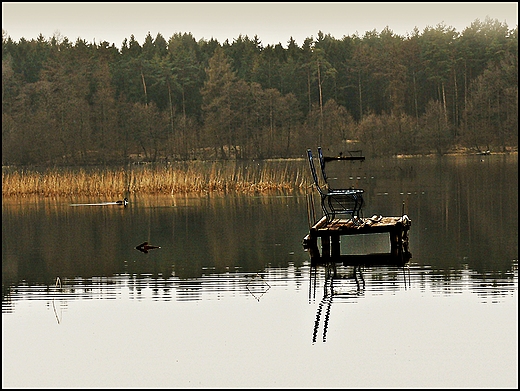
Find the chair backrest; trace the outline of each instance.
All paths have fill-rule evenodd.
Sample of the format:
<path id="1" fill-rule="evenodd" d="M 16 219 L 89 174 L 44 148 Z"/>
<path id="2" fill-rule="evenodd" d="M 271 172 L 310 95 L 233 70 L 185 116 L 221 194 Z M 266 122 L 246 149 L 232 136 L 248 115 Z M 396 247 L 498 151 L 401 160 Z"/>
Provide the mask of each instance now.
<path id="1" fill-rule="evenodd" d="M 317 148 L 318 152 L 318 156 L 319 158 L 322 175 L 327 191 L 331 191 L 336 190 L 332 188 L 328 182 L 328 179 L 325 168 L 325 160 L 321 146 Z M 365 157 L 361 156 L 356 158 L 351 158 L 354 159 L 363 161 Z M 355 189 L 359 192 L 363 192 L 363 190 L 361 189 Z M 351 186 L 350 189 L 354 189 Z M 356 152 L 358 151 L 354 151 L 352 152 Z"/>
<path id="2" fill-rule="evenodd" d="M 318 178 L 315 167 L 313 159 L 313 157 L 311 149 L 307 149 L 307 151 L 308 159 L 312 175 L 315 185 L 317 189 L 321 194 L 322 192 L 322 190 L 319 184 Z"/>
<path id="3" fill-rule="evenodd" d="M 328 186 L 328 180 L 325 169 L 325 163 L 322 149 L 320 146 L 316 149 L 318 150 L 318 154 L 320 165 L 321 170 L 324 181 L 327 186 Z"/>

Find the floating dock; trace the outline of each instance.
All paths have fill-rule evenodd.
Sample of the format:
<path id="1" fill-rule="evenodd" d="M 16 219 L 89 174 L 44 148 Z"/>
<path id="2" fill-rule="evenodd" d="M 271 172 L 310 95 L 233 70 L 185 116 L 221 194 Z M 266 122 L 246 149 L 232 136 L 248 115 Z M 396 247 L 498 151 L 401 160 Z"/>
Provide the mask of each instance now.
<path id="1" fill-rule="evenodd" d="M 329 262 L 342 263 L 346 266 L 365 266 L 388 265 L 404 266 L 411 257 L 408 247 L 408 231 L 411 226 L 411 221 L 407 215 L 399 217 L 390 217 L 374 216 L 370 218 L 342 219 L 335 219 L 328 223 L 325 216 L 312 226 L 309 233 L 303 238 L 303 246 L 310 254 L 312 266 Z M 390 237 L 390 253 L 377 253 L 357 255 L 341 255 L 340 250 L 340 236 L 367 234 L 375 234 L 378 233 L 388 233 Z M 321 246 L 321 254 L 318 246 L 318 238 L 320 238 Z"/>

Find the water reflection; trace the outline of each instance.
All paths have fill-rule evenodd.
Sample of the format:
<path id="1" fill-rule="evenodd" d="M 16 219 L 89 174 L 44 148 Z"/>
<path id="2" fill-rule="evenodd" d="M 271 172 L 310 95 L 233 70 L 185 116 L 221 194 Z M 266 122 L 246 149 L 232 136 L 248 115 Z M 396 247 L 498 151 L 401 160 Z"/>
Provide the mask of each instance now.
<path id="1" fill-rule="evenodd" d="M 406 290 L 415 290 L 423 293 L 427 292 L 437 296 L 459 295 L 465 292 L 470 292 L 478 297 L 482 303 L 499 303 L 505 298 L 514 294 L 517 290 L 518 276 L 518 263 L 514 265 L 511 271 L 504 276 L 482 276 L 466 267 L 460 271 L 448 271 L 438 274 L 429 267 L 423 267 L 413 264 L 402 267 L 394 266 L 367 267 L 361 266 L 344 266 L 333 263 L 328 263 L 317 266 L 311 266 L 309 273 L 309 303 L 318 303 L 317 307 L 312 336 L 312 343 L 317 343 L 321 334 L 321 341 L 326 343 L 328 328 L 333 310 L 333 305 L 354 304 L 366 297 Z"/>
<path id="2" fill-rule="evenodd" d="M 133 275 L 147 275 L 167 277 L 173 274 L 184 279 L 201 277 L 207 270 L 223 273 L 229 270 L 260 271 L 268 264 L 287 264 L 297 253 L 302 260 L 301 240 L 306 228 L 304 206 L 301 197 L 286 195 L 282 197 L 222 196 L 210 197 L 153 197 L 133 200 L 127 208 L 81 207 L 70 208 L 68 200 L 28 200 L 23 204 L 3 203 L 3 224 L 3 288 L 23 282 L 39 284 L 52 284 L 57 276 L 68 278 L 78 276 L 84 278 L 120 275 L 126 273 Z M 162 248 L 147 253 L 136 251 L 135 247 L 145 242 Z M 286 231 L 285 235 L 277 234 Z"/>
<path id="3" fill-rule="evenodd" d="M 300 271 L 310 260 L 302 248 L 302 240 L 309 230 L 306 194 L 296 193 L 263 196 L 241 195 L 184 195 L 132 197 L 127 207 L 83 206 L 69 207 L 73 204 L 104 202 L 97 199 L 48 198 L 6 199 L 2 202 L 2 299 L 3 311 L 20 291 L 36 295 L 54 288 L 57 276 L 78 295 L 90 295 L 104 287 L 106 297 L 113 293 L 113 287 L 123 286 L 136 297 L 142 297 L 153 280 L 154 297 L 160 300 L 190 300 L 211 286 L 211 278 L 218 276 L 219 287 L 225 281 L 246 291 L 245 285 L 233 279 L 240 274 L 264 273 L 272 268 L 286 268 L 292 264 Z M 331 169 L 331 180 L 356 181 L 366 192 L 365 215 L 400 215 L 403 201 L 413 224 L 409 234 L 411 262 L 431 272 L 433 289 L 451 292 L 466 289 L 487 291 L 487 286 L 496 284 L 497 295 L 510 289 L 500 281 L 509 281 L 518 259 L 518 173 L 517 156 L 491 156 L 483 158 L 465 157 L 390 159 L 364 162 L 354 175 L 342 179 L 343 171 Z M 388 243 L 359 237 L 342 239 L 342 253 L 363 254 L 384 251 Z M 151 251 L 146 245 L 161 247 Z"/>
<path id="4" fill-rule="evenodd" d="M 312 342 L 316 342 L 320 326 L 322 323 L 322 341 L 326 343 L 326 337 L 333 299 L 339 299 L 344 298 L 348 299 L 357 297 L 363 295 L 365 287 L 365 282 L 361 266 L 354 266 L 351 275 L 338 273 L 338 268 L 335 263 L 329 263 L 324 266 L 323 297 L 319 303 L 316 313 L 316 318 L 314 326 Z M 316 294 L 317 274 L 317 267 L 314 267 L 314 272 L 311 271 L 311 280 L 309 286 L 314 285 L 312 297 L 314 299 Z M 355 280 L 355 287 L 349 286 L 345 287 L 345 285 L 351 285 L 351 280 Z M 323 319 L 321 323 L 320 322 L 323 312 Z"/>
<path id="5" fill-rule="evenodd" d="M 302 239 L 309 231 L 305 194 L 280 194 L 268 196 L 199 196 L 133 197 L 126 208 L 114 206 L 69 207 L 71 203 L 93 203 L 105 200 L 31 198 L 2 201 L 2 297 L 4 386 L 11 387 L 67 388 L 74 387 L 188 387 L 257 388 L 431 387 L 440 388 L 517 386 L 518 348 L 518 218 L 517 159 L 486 156 L 486 162 L 455 159 L 394 159 L 377 163 L 356 177 L 366 191 L 366 215 L 399 215 L 403 199 L 413 224 L 409 234 L 411 258 L 406 268 L 384 265 L 360 268 L 341 265 L 311 266 L 309 256 L 302 248 Z M 353 237 L 341 242 L 341 253 L 363 254 L 388 250 L 388 237 Z M 162 248 L 141 252 L 134 247 L 145 242 Z M 345 364 L 345 356 L 355 352 L 355 359 Z"/>
<path id="6" fill-rule="evenodd" d="M 118 299 L 148 301 L 183 301 L 216 300 L 239 296 L 249 296 L 258 302 L 271 288 L 271 283 L 279 287 L 287 284 L 292 278 L 301 278 L 301 272 L 290 271 L 283 269 L 274 269 L 264 273 L 249 273 L 233 272 L 221 274 L 209 274 L 199 278 L 184 279 L 173 276 L 166 278 L 155 278 L 150 275 L 134 275 L 124 274 L 111 277 L 61 279 L 57 277 L 55 285 L 32 285 L 24 284 L 11 288 L 8 294 L 2 299 L 2 312 L 14 312 L 16 302 L 30 300 L 42 300 L 55 302 L 63 304 L 62 308 L 67 306 L 68 301 L 75 300 Z"/>
<path id="7" fill-rule="evenodd" d="M 2 301 L 2 312 L 14 312 L 17 302 L 31 300 L 42 300 L 50 302 L 63 312 L 70 300 L 90 300 L 105 299 L 151 301 L 184 301 L 221 300 L 236 297 L 248 297 L 259 302 L 273 287 L 287 289 L 292 286 L 297 290 L 304 289 L 308 283 L 309 303 L 319 302 L 319 308 L 330 308 L 332 302 L 355 302 L 367 294 L 390 293 L 401 290 L 416 290 L 442 296 L 456 295 L 466 291 L 478 296 L 482 303 L 500 302 L 502 298 L 510 296 L 517 290 L 518 266 L 516 262 L 510 271 L 500 275 L 489 273 L 482 275 L 466 267 L 461 270 L 436 270 L 429 266 L 421 266 L 413 263 L 404 267 L 390 266 L 366 267 L 329 264 L 311 267 L 310 262 L 298 267 L 293 264 L 285 268 L 267 268 L 261 273 L 253 273 L 234 271 L 223 273 L 209 273 L 197 278 L 181 278 L 174 276 L 156 277 L 150 274 L 122 274 L 109 277 L 77 278 L 57 278 L 55 283 L 44 285 L 34 285 L 22 283 L 15 287 L 10 287 Z"/>
<path id="8" fill-rule="evenodd" d="M 316 300 L 316 287 L 321 276 L 323 296 L 317 308 L 312 338 L 314 344 L 317 340 L 320 329 L 322 330 L 322 342 L 326 342 L 328 326 L 333 302 L 340 303 L 356 303 L 358 299 L 362 298 L 365 294 L 366 283 L 364 274 L 366 267 L 357 265 L 351 266 L 341 266 L 335 263 L 329 263 L 319 266 L 314 266 L 310 274 L 310 286 L 313 286 L 312 294 L 310 298 L 311 303 Z M 382 266 L 376 269 L 369 267 L 371 280 L 368 282 L 372 285 L 375 281 L 378 285 L 371 286 L 371 290 L 377 291 L 383 289 L 388 291 L 411 288 L 410 269 L 408 265 L 403 267 L 391 266 L 386 267 Z M 401 270 L 403 278 L 401 285 L 396 277 Z M 389 284 L 382 284 L 383 280 L 392 282 Z M 323 268 L 322 273 L 318 273 L 318 268 Z M 373 280 L 376 275 L 377 279 Z"/>

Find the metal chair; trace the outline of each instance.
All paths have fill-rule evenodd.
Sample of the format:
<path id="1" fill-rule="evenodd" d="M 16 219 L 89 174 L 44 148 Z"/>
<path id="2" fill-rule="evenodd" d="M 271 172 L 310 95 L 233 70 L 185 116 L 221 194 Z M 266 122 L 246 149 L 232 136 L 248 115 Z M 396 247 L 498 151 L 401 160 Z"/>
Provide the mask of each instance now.
<path id="1" fill-rule="evenodd" d="M 317 147 L 320 166 L 324 182 L 327 186 L 328 191 L 340 191 L 348 189 L 338 189 L 332 188 L 328 182 L 328 177 L 325 170 L 325 162 L 326 158 L 324 157 L 323 152 L 321 147 Z M 346 160 L 359 160 L 363 161 L 365 159 L 364 156 L 347 156 L 349 157 L 328 158 L 326 159 L 332 160 L 339 160 L 337 159 Z M 365 191 L 362 189 L 355 189 L 351 187 L 348 190 L 355 190 L 362 194 Z M 355 152 L 361 152 L 360 150 Z"/>
<path id="2" fill-rule="evenodd" d="M 359 204 L 357 208 L 357 212 L 355 217 L 362 217 L 362 208 L 364 204 L 363 194 L 365 190 L 351 187 L 347 189 L 343 188 L 332 188 L 328 181 L 328 177 L 325 170 L 325 160 L 322 149 L 321 147 L 318 147 L 318 154 L 322 176 L 325 184 L 329 193 L 335 193 L 346 192 L 350 194 L 353 192 L 357 192 L 358 202 Z M 364 160 L 364 156 L 358 156 L 354 157 L 344 157 L 340 159 L 357 160 Z M 337 158 L 328 158 L 331 159 L 339 159 Z"/>
<path id="3" fill-rule="evenodd" d="M 329 191 L 329 190 L 321 187 L 319 182 L 314 163 L 311 149 L 307 149 L 307 153 L 312 176 L 314 181 L 314 184 L 320 195 L 321 201 L 321 207 L 328 224 L 337 217 L 346 216 L 350 219 L 354 220 L 360 217 L 361 210 L 362 204 L 363 206 L 362 190 L 358 189 L 338 189 Z"/>

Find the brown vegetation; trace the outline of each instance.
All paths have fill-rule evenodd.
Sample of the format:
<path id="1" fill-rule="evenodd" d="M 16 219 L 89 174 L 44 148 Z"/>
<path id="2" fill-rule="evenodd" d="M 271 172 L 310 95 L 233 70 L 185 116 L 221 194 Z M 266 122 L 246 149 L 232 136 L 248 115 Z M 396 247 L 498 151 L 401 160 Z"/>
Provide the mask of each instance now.
<path id="1" fill-rule="evenodd" d="M 276 167 L 267 164 L 258 168 L 230 163 L 225 164 L 221 162 L 203 163 L 192 162 L 183 164 L 185 166 L 150 166 L 113 169 L 81 170 L 50 169 L 42 172 L 26 170 L 2 171 L 2 197 L 36 195 L 48 197 L 59 196 L 96 196 L 119 197 L 131 194 L 169 194 L 223 192 L 256 193 L 304 189 L 308 178 L 303 163 L 301 169 L 290 167 L 291 163 L 286 163 Z"/>

